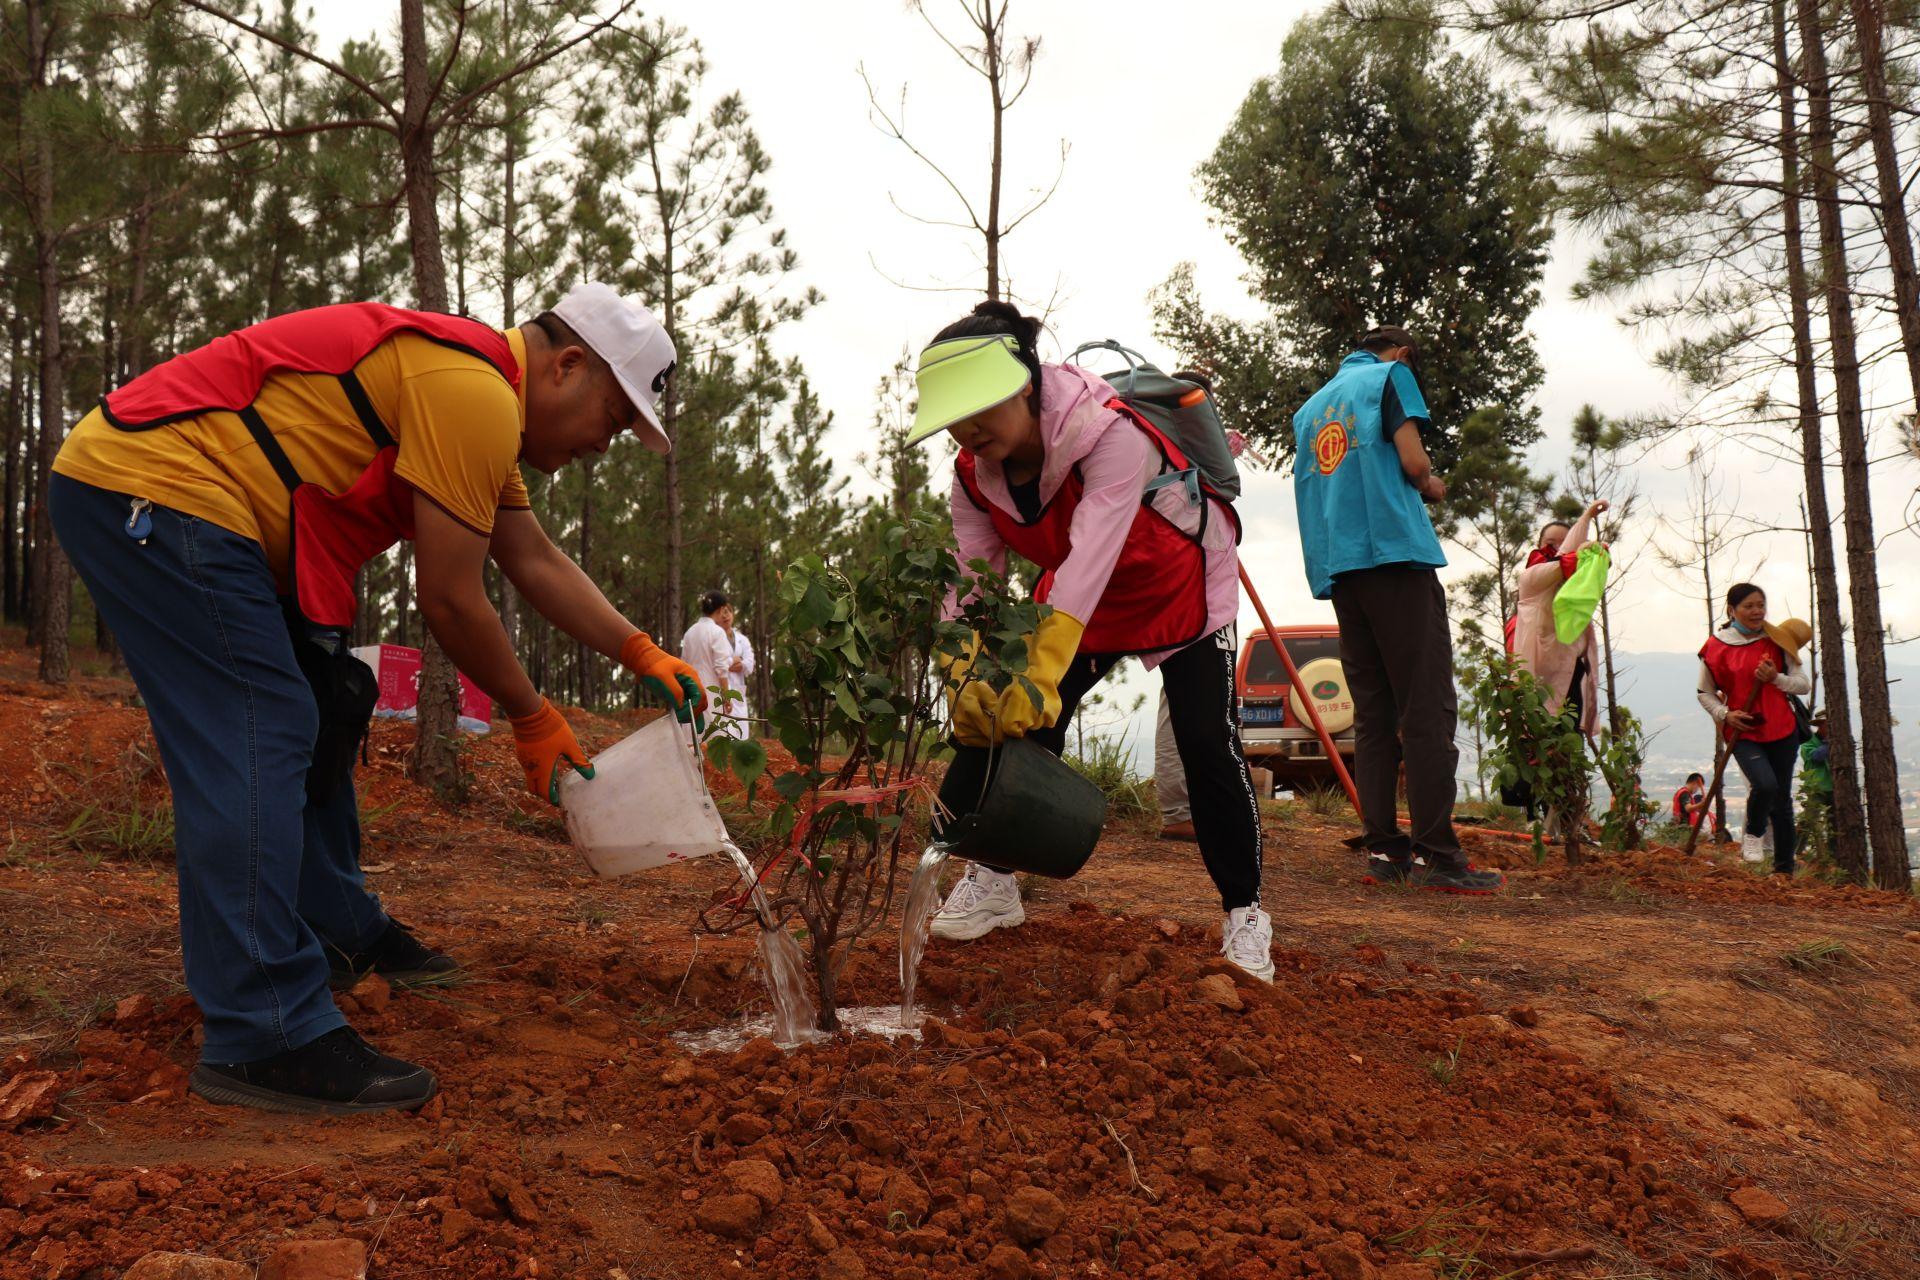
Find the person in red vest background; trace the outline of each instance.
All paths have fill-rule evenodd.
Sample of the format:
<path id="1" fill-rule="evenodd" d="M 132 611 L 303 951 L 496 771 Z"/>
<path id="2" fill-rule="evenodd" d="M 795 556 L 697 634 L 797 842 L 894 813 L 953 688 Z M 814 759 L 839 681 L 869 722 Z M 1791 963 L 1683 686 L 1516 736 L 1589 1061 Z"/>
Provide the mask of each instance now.
<path id="1" fill-rule="evenodd" d="M 1796 838 L 1791 787 L 1801 736 L 1791 696 L 1802 697 L 1811 692 L 1811 682 L 1801 665 L 1800 650 L 1811 640 L 1811 627 L 1799 618 L 1776 624 L 1767 621 L 1767 596 L 1757 584 L 1737 583 L 1727 591 L 1727 622 L 1710 636 L 1702 650 L 1696 697 L 1730 743 L 1730 754 L 1750 784 L 1742 847 L 1743 860 L 1757 864 L 1765 858 L 1765 841 L 1771 836 L 1774 873 L 1791 877 L 1795 870 Z"/>
<path id="2" fill-rule="evenodd" d="M 527 325 L 503 332 L 471 319 L 356 302 L 271 318 L 168 361 L 111 393 L 71 431 L 54 465 L 49 502 L 56 534 L 117 641 L 148 711 L 174 800 L 182 945 L 187 984 L 204 1017 L 204 1046 L 189 1087 L 211 1101 L 288 1112 L 340 1114 L 419 1107 L 438 1087 L 431 1070 L 379 1053 L 350 1028 L 331 996 L 373 971 L 400 985 L 446 980 L 459 966 L 390 918 L 363 881 L 352 768 L 376 695 L 369 669 L 345 650 L 358 568 L 402 538 L 413 541 L 420 615 L 455 664 L 508 713 L 529 789 L 552 802 L 562 759 L 590 778 L 592 769 L 569 727 L 522 670 L 483 586 L 490 557 L 532 607 L 571 637 L 622 662 L 688 720 L 706 706 L 691 668 L 658 648 L 550 541 L 531 511 L 519 464 L 551 473 L 631 431 L 656 453 L 671 448 L 654 405 L 676 363 L 672 341 L 644 305 L 600 284 L 583 284 Z"/>

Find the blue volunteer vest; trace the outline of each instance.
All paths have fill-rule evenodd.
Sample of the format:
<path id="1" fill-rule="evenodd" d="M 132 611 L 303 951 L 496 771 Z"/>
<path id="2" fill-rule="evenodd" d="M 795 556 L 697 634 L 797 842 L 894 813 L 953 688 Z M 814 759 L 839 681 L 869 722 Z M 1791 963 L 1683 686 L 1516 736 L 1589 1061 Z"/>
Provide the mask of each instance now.
<path id="1" fill-rule="evenodd" d="M 1400 562 L 1439 567 L 1447 563 L 1421 497 L 1408 481 L 1382 423 L 1382 402 L 1390 376 L 1406 418 L 1427 418 L 1427 407 L 1410 370 L 1364 351 L 1346 357 L 1336 375 L 1307 401 L 1295 415 L 1295 494 L 1306 573 L 1315 599 L 1330 599 L 1336 575 Z"/>

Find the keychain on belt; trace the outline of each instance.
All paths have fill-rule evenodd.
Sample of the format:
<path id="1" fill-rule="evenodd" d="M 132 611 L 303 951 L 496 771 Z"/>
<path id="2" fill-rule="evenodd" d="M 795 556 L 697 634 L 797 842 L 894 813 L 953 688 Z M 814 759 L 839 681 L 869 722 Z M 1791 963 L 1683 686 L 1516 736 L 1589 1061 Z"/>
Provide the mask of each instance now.
<path id="1" fill-rule="evenodd" d="M 152 530 L 150 511 L 152 504 L 147 498 L 136 497 L 131 500 L 130 514 L 125 527 L 128 535 L 140 545 L 145 545 Z"/>

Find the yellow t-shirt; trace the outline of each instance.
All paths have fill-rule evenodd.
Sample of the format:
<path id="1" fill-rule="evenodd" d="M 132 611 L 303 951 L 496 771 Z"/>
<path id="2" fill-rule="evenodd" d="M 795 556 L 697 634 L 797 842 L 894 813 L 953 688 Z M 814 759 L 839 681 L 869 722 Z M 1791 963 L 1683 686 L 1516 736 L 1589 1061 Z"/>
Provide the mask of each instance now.
<path id="1" fill-rule="evenodd" d="M 524 380 L 519 395 L 487 360 L 403 330 L 371 350 L 354 371 L 398 447 L 395 473 L 465 526 L 490 535 L 498 509 L 531 506 L 518 464 L 525 424 Z M 220 410 L 136 433 L 114 428 L 97 407 L 73 427 L 54 464 L 54 470 L 77 481 L 137 497 L 200 518 L 260 542 L 276 575 L 285 581 L 289 543 L 289 492 L 237 414 Z M 335 376 L 279 372 L 267 378 L 253 404 L 302 479 L 338 493 L 348 488 L 374 459 L 376 449 Z M 516 329 L 504 333 L 516 361 L 525 369 L 525 341 Z"/>

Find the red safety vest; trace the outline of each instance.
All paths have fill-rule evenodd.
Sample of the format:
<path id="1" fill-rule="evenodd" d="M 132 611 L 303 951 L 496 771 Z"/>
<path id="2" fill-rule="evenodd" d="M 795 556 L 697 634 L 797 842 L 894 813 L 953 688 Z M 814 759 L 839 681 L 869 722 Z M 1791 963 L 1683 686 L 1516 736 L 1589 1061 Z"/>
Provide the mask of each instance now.
<path id="1" fill-rule="evenodd" d="M 1186 533 L 1151 506 L 1152 491 L 1144 494 L 1111 578 L 1083 632 L 1079 652 L 1088 655 L 1140 654 L 1182 648 L 1207 634 L 1207 558 L 1203 538 L 1213 509 L 1208 499 L 1217 500 L 1233 521 L 1237 542 L 1241 524 L 1229 501 L 1216 492 L 1194 471 L 1203 503 L 1201 523 L 1193 535 Z M 988 515 L 1004 544 L 1045 570 L 1033 594 L 1041 603 L 1050 599 L 1055 573 L 1071 553 L 1071 521 L 1085 489 L 1078 465 L 1031 524 L 987 501 L 976 475 L 977 459 L 964 449 L 956 457 L 956 470 L 969 500 Z M 1105 405 L 1145 432 L 1163 457 L 1162 475 L 1189 471 L 1193 465 L 1175 443 L 1116 396 Z"/>
<path id="2" fill-rule="evenodd" d="M 488 361 L 517 391 L 521 371 L 504 336 L 482 322 L 445 314 L 411 311 L 374 303 L 352 303 L 289 313 L 236 331 L 149 370 L 102 399 L 103 417 L 122 431 L 143 431 L 218 410 L 237 413 L 291 494 L 290 584 L 293 601 L 306 619 L 321 626 L 346 628 L 358 610 L 353 581 L 362 564 L 413 535 L 411 486 L 393 474 L 398 446 L 353 371 L 363 358 L 394 335 L 407 330 Z M 377 454 L 346 492 L 336 494 L 302 479 L 253 403 L 267 378 L 280 372 L 336 376 Z"/>
<path id="3" fill-rule="evenodd" d="M 1726 705 L 1733 710 L 1741 710 L 1757 683 L 1754 673 L 1761 661 L 1770 659 L 1780 673 L 1787 670 L 1787 660 L 1778 645 L 1769 638 L 1762 638 L 1745 645 L 1731 645 L 1712 636 L 1699 653 Z M 1772 684 L 1763 684 L 1752 711 L 1761 719 L 1758 727 L 1743 734 L 1722 728 L 1729 741 L 1741 738 L 1763 743 L 1776 741 L 1795 732 L 1797 723 L 1791 706 L 1785 694 Z"/>

